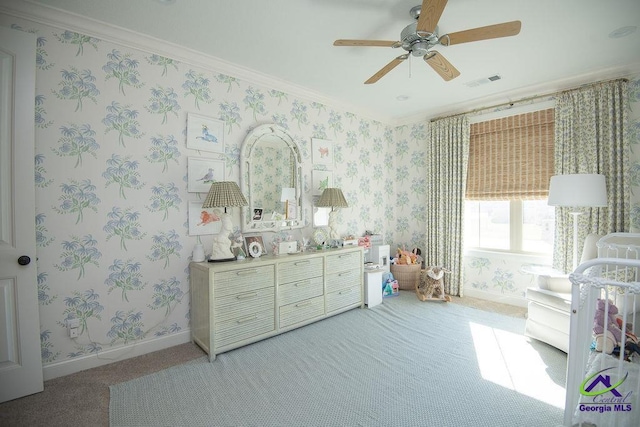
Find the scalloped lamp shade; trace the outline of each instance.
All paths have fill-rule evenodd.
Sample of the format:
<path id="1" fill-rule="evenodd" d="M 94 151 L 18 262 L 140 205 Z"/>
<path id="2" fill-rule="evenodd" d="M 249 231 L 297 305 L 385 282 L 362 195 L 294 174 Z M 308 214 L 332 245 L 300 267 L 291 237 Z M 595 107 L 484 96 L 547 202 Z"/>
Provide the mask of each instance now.
<path id="1" fill-rule="evenodd" d="M 323 192 L 320 198 L 316 204 L 317 207 L 331 207 L 332 209 L 338 207 L 348 207 L 348 204 L 342 192 L 339 188 L 326 188 Z"/>
<path id="2" fill-rule="evenodd" d="M 203 208 L 225 207 L 225 209 L 228 207 L 245 206 L 249 204 L 236 183 L 232 181 L 220 181 L 212 184 L 203 204 Z"/>

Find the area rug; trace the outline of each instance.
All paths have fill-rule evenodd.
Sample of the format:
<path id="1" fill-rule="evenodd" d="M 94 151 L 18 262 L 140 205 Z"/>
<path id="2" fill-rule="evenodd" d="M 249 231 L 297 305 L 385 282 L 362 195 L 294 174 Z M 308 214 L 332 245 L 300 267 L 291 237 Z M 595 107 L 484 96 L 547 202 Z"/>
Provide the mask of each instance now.
<path id="1" fill-rule="evenodd" d="M 284 334 L 219 355 L 213 363 L 204 358 L 110 387 L 110 426 L 117 426 L 509 426 L 561 426 L 563 414 L 566 354 L 545 344 L 523 337 L 524 320 L 450 303 L 419 301 L 412 292 L 404 291 L 371 309 L 355 309 Z"/>

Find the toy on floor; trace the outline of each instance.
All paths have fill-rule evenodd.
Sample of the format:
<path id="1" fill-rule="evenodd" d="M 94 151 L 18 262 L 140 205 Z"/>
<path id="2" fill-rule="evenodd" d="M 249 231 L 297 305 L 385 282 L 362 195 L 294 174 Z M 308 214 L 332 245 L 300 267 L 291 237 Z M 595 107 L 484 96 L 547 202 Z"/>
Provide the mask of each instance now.
<path id="1" fill-rule="evenodd" d="M 388 272 L 383 275 L 382 293 L 384 297 L 399 296 L 399 286 L 398 282 L 394 277 L 392 273 Z"/>
<path id="2" fill-rule="evenodd" d="M 443 301 L 447 302 L 451 301 L 450 296 L 446 295 L 445 296 L 443 278 L 445 273 L 452 273 L 445 268 L 437 266 L 430 266 L 420 272 L 420 279 L 416 284 L 416 296 L 422 301 Z M 438 296 L 434 297 L 434 292 Z"/>

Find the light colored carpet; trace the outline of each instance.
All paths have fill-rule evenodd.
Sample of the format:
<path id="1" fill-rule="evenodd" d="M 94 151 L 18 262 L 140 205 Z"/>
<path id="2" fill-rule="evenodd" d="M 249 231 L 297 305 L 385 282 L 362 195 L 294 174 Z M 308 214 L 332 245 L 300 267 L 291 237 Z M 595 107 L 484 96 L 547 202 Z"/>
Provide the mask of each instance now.
<path id="1" fill-rule="evenodd" d="M 562 424 L 566 354 L 545 344 L 529 340 L 522 335 L 524 319 L 482 311 L 456 304 L 419 302 L 412 293 L 402 293 L 399 297 L 385 299 L 383 305 L 365 310 L 357 309 L 273 338 L 220 355 L 214 363 L 208 363 L 205 358 L 111 387 L 110 422 L 111 426 L 205 426 L 399 426 L 553 426 Z"/>

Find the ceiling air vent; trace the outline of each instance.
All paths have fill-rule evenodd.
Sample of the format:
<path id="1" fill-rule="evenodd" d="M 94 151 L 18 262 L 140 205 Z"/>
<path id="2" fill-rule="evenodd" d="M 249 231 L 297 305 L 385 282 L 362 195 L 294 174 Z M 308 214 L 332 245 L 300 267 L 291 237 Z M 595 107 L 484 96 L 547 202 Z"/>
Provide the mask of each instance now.
<path id="1" fill-rule="evenodd" d="M 494 75 L 484 78 L 483 78 L 465 83 L 468 87 L 475 87 L 492 82 L 502 79 L 500 75 Z"/>

